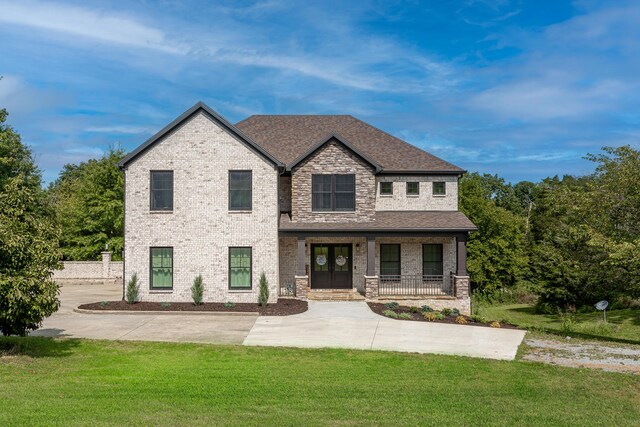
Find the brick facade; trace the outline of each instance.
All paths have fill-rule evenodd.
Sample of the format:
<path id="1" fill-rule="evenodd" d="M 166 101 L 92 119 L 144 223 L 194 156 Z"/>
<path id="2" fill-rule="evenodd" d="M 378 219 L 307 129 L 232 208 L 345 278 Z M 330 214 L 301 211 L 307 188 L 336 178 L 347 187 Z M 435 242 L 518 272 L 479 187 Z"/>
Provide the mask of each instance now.
<path id="1" fill-rule="evenodd" d="M 454 211 L 458 210 L 458 177 L 449 175 L 405 175 L 401 176 L 385 175 L 380 175 L 376 177 L 376 210 L 381 211 L 406 210 L 420 211 L 421 210 L 441 210 Z M 433 196 L 433 182 L 446 182 L 446 194 L 443 196 Z M 380 182 L 393 182 L 393 195 L 380 195 Z M 419 195 L 408 195 L 406 190 L 407 182 L 419 182 Z"/>
<path id="2" fill-rule="evenodd" d="M 376 239 L 376 274 L 380 273 L 380 244 L 400 244 L 401 266 L 401 274 L 414 276 L 418 275 L 422 275 L 422 244 L 443 244 L 443 274 L 448 274 L 456 271 L 456 242 L 454 237 L 405 237 L 399 238 L 381 237 Z"/>

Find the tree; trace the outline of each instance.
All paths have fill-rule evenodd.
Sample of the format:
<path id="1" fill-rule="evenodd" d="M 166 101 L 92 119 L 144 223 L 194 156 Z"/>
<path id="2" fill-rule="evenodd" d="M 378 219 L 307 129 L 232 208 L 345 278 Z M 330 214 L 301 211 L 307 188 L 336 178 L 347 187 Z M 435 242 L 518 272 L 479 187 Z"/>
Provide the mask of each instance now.
<path id="1" fill-rule="evenodd" d="M 55 207 L 56 217 L 62 229 L 62 238 L 60 244 L 65 260 L 93 260 L 99 258 L 106 245 L 114 252 L 114 259 L 120 258 L 124 243 L 124 177 L 116 164 L 126 155 L 123 150 L 111 147 L 101 158 L 89 160 L 78 165 L 65 165 L 58 179 L 49 187 L 49 194 Z"/>
<path id="2" fill-rule="evenodd" d="M 0 112 L 0 331 L 4 335 L 25 335 L 31 330 L 37 329 L 44 318 L 55 312 L 59 308 L 58 287 L 51 279 L 51 271 L 59 267 L 60 253 L 58 247 L 59 232 L 50 217 L 51 213 L 40 187 L 40 176 L 29 148 L 22 144 L 20 137 L 10 126 L 4 124 L 8 113 L 3 108 Z"/>

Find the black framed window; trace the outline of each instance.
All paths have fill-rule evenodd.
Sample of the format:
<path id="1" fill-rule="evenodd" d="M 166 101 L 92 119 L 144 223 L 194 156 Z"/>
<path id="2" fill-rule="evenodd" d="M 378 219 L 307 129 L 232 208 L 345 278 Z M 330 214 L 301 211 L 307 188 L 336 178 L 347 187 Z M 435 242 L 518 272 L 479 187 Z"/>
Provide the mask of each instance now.
<path id="1" fill-rule="evenodd" d="M 380 194 L 383 195 L 392 195 L 393 193 L 393 182 L 380 182 Z"/>
<path id="2" fill-rule="evenodd" d="M 252 247 L 229 247 L 229 289 L 252 289 Z"/>
<path id="3" fill-rule="evenodd" d="M 312 176 L 312 210 L 317 211 L 355 211 L 355 174 L 347 174 L 325 175 L 316 174 Z"/>
<path id="4" fill-rule="evenodd" d="M 173 210 L 173 171 L 151 171 L 150 178 L 150 210 Z"/>
<path id="5" fill-rule="evenodd" d="M 173 247 L 150 247 L 150 287 L 153 289 L 173 289 Z"/>
<path id="6" fill-rule="evenodd" d="M 441 196 L 446 195 L 446 182 L 433 182 L 433 195 L 436 195 Z"/>
<path id="7" fill-rule="evenodd" d="M 229 171 L 229 210 L 252 210 L 252 171 Z"/>
<path id="8" fill-rule="evenodd" d="M 419 195 L 419 182 L 407 182 L 406 185 L 406 194 L 409 195 Z"/>
<path id="9" fill-rule="evenodd" d="M 423 244 L 423 275 L 427 276 L 436 275 L 443 275 L 443 248 L 442 244 Z"/>
<path id="10" fill-rule="evenodd" d="M 400 276 L 401 272 L 400 244 L 380 244 L 380 275 L 383 276 L 391 275 L 394 276 Z"/>

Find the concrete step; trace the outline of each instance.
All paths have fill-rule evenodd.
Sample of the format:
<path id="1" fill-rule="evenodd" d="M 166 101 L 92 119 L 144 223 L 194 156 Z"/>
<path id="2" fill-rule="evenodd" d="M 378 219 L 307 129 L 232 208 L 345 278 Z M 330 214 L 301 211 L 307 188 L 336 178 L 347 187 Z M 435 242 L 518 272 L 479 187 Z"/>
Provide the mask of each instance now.
<path id="1" fill-rule="evenodd" d="M 364 296 L 356 291 L 352 290 L 310 290 L 307 296 L 309 300 L 320 301 L 361 301 L 366 300 Z"/>

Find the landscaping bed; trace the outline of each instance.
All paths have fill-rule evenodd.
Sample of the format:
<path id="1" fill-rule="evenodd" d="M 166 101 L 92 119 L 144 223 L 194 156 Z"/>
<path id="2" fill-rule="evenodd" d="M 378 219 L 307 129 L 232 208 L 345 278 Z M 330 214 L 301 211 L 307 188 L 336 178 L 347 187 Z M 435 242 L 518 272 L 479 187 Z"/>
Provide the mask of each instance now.
<path id="1" fill-rule="evenodd" d="M 124 301 L 106 301 L 80 305 L 78 308 L 85 310 L 108 311 L 146 311 L 169 312 L 251 312 L 266 316 L 284 316 L 298 314 L 305 312 L 308 308 L 308 302 L 299 300 L 280 298 L 277 303 L 270 303 L 265 308 L 256 303 L 203 303 L 197 306 L 192 303 L 186 302 L 177 302 L 173 303 L 163 302 L 137 302 L 133 304 L 129 304 Z"/>
<path id="2" fill-rule="evenodd" d="M 444 309 L 440 311 L 433 310 L 427 306 L 415 307 L 400 306 L 396 303 L 379 303 L 367 302 L 372 311 L 382 316 L 392 318 L 398 320 L 405 320 L 455 324 L 500 328 L 519 329 L 515 326 L 503 321 L 496 321 L 483 319 L 462 315 L 455 309 Z"/>

